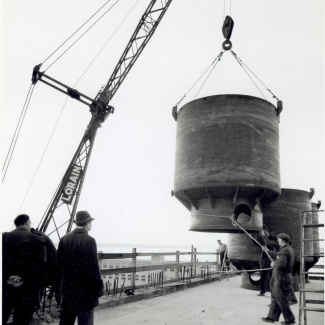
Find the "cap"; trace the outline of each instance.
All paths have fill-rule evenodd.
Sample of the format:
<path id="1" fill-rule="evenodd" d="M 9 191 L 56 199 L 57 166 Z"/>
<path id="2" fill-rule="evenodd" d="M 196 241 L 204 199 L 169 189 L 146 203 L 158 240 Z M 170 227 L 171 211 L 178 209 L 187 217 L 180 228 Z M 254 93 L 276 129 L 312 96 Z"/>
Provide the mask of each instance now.
<path id="1" fill-rule="evenodd" d="M 76 215 L 76 219 L 73 221 L 77 224 L 83 224 L 93 220 L 95 220 L 95 219 L 91 217 L 89 213 L 86 211 L 78 211 Z"/>
<path id="2" fill-rule="evenodd" d="M 290 236 L 289 235 L 285 233 L 280 233 L 282 234 L 278 234 L 277 237 L 278 238 L 280 238 L 286 241 L 287 242 L 291 241 L 290 240 Z"/>
<path id="3" fill-rule="evenodd" d="M 24 224 L 29 220 L 29 216 L 25 214 L 20 214 L 22 215 L 18 215 L 14 220 L 14 224 L 17 226 L 15 227 L 18 227 Z"/>

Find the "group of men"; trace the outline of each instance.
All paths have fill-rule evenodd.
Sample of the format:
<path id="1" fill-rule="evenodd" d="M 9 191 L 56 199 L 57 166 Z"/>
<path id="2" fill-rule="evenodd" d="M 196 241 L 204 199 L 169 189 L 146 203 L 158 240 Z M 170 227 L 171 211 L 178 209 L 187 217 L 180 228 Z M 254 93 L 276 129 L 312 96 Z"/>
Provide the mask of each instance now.
<path id="1" fill-rule="evenodd" d="M 3 233 L 3 268 L 2 325 L 6 324 L 13 309 L 13 325 L 20 325 L 29 324 L 35 311 L 39 306 L 45 288 L 50 287 L 55 294 L 58 302 L 62 303 L 60 319 L 60 325 L 73 325 L 77 317 L 79 325 L 94 325 L 94 317 L 93 310 L 98 304 L 98 299 L 103 293 L 103 286 L 98 261 L 96 240 L 87 234 L 91 229 L 93 219 L 87 211 L 81 211 L 76 214 L 76 228 L 61 238 L 57 250 L 50 239 L 43 233 L 32 228 L 29 216 L 24 214 L 18 216 L 14 221 L 16 229 L 8 233 Z M 272 251 L 270 246 L 263 246 L 263 251 L 260 262 L 262 268 L 272 267 L 272 277 L 270 283 L 272 299 L 268 316 L 261 319 L 265 322 L 273 323 L 279 320 L 281 312 L 285 320 L 281 323 L 288 325 L 295 324 L 295 318 L 290 308 L 289 297 L 294 295 L 292 284 L 292 270 L 294 263 L 294 254 L 290 245 L 291 239 L 289 234 L 283 233 L 272 239 L 277 240 L 279 248 L 278 252 Z M 227 246 L 218 240 L 221 261 L 226 262 Z M 261 279 L 261 290 L 259 295 L 265 295 L 265 281 L 267 273 L 263 272 Z M 271 239 L 268 233 L 262 232 L 263 236 L 267 235 Z"/>
<path id="2" fill-rule="evenodd" d="M 93 219 L 87 211 L 81 211 L 76 214 L 76 228 L 61 238 L 57 251 L 50 238 L 43 233 L 32 228 L 29 216 L 25 214 L 20 215 L 14 220 L 15 230 L 3 234 L 2 242 L 3 248 L 3 263 L 2 324 L 6 325 L 13 310 L 13 325 L 29 325 L 34 313 L 39 307 L 45 288 L 50 287 L 57 300 L 61 305 L 60 325 L 73 325 L 78 316 L 78 325 L 89 325 L 94 324 L 93 310 L 98 304 L 98 297 L 103 294 L 103 283 L 101 279 L 98 261 L 96 240 L 87 234 L 91 229 Z"/>

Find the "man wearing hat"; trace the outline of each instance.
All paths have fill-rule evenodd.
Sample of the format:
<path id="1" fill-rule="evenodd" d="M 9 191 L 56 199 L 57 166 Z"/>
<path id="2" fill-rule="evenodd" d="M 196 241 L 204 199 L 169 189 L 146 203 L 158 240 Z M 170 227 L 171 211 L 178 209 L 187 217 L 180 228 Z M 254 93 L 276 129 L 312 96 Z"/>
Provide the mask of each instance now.
<path id="1" fill-rule="evenodd" d="M 78 316 L 78 325 L 88 325 L 94 324 L 93 308 L 98 305 L 98 298 L 101 294 L 103 287 L 98 261 L 97 252 L 97 247 L 95 239 L 87 234 L 91 229 L 93 219 L 87 211 L 79 211 L 76 215 L 76 228 L 70 233 L 61 238 L 58 249 L 57 258 L 59 287 L 61 288 L 62 304 L 60 319 L 60 325 L 68 325 L 73 324 Z"/>
<path id="2" fill-rule="evenodd" d="M 288 293 L 292 284 L 292 269 L 294 262 L 294 254 L 292 249 L 289 244 L 290 240 L 290 235 L 282 233 L 277 236 L 278 240 L 278 243 L 280 247 L 279 251 L 276 255 L 275 261 L 271 263 L 273 270 L 271 281 L 271 292 L 272 296 L 270 309 L 267 317 L 261 319 L 266 322 L 273 323 L 278 321 L 281 314 L 282 313 L 285 320 L 280 324 L 290 325 L 295 323 L 295 318 L 290 308 L 288 297 Z M 262 250 L 268 251 L 268 248 L 264 246 Z"/>
<path id="3" fill-rule="evenodd" d="M 25 214 L 21 214 L 15 218 L 14 222 L 16 229 L 10 232 L 3 233 L 2 238 L 3 267 L 2 316 L 2 324 L 6 324 L 13 308 L 13 324 L 26 325 L 30 323 L 35 309 L 39 304 L 39 297 L 44 267 L 43 244 L 36 235 L 31 233 L 31 222 L 29 216 Z"/>

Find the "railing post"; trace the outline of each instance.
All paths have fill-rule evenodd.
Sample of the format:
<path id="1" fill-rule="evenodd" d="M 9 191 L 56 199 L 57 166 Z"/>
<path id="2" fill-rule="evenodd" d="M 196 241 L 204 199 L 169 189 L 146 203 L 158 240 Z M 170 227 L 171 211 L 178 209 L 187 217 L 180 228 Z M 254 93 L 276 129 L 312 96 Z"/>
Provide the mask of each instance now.
<path id="1" fill-rule="evenodd" d="M 219 262 L 220 255 L 218 249 L 216 251 L 216 260 L 217 264 L 216 269 L 218 271 L 220 271 L 220 267 Z"/>
<path id="2" fill-rule="evenodd" d="M 136 248 L 133 248 L 132 251 L 132 266 L 134 269 L 132 273 L 131 282 L 131 286 L 132 286 L 134 290 L 135 288 L 135 284 L 136 268 Z"/>
<path id="3" fill-rule="evenodd" d="M 179 279 L 179 266 L 175 267 L 175 279 L 178 283 Z M 179 259 L 179 251 L 176 251 L 176 264 L 179 264 L 180 260 Z"/>
<path id="4" fill-rule="evenodd" d="M 193 269 L 194 263 L 193 265 L 194 261 L 194 248 L 192 244 L 191 246 L 191 263 L 190 274 L 190 278 L 192 278 L 193 273 Z"/>
<path id="5" fill-rule="evenodd" d="M 197 258 L 196 251 L 197 253 L 197 248 L 194 248 L 194 262 L 198 261 L 197 260 Z M 196 266 L 195 264 L 194 271 L 194 276 L 196 276 Z"/>

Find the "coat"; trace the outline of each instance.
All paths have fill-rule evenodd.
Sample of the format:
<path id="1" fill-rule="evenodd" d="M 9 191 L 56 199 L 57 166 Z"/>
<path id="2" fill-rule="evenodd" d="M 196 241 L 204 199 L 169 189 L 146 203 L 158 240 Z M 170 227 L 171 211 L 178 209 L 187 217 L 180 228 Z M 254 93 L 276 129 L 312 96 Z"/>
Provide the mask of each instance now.
<path id="1" fill-rule="evenodd" d="M 291 283 L 292 281 L 292 270 L 294 263 L 294 254 L 293 250 L 290 245 L 286 245 L 282 247 L 281 247 L 276 256 L 276 258 L 273 265 L 273 272 L 274 280 L 283 283 Z"/>
<path id="2" fill-rule="evenodd" d="M 44 267 L 43 245 L 39 238 L 23 227 L 17 227 L 14 231 L 5 233 L 4 232 L 2 237 L 3 251 L 3 286 L 5 293 L 17 298 L 25 302 L 29 302 L 38 306 L 39 300 L 39 293 L 42 281 L 42 273 L 41 271 Z M 7 280 L 13 275 L 20 276 L 23 282 L 23 286 L 16 288 L 11 287 L 7 284 Z"/>
<path id="3" fill-rule="evenodd" d="M 63 237 L 62 237 L 59 243 L 57 254 L 57 263 L 59 280 L 61 289 L 62 301 L 62 307 L 70 309 L 76 312 L 92 309 L 98 305 L 98 298 L 103 287 L 103 283 L 101 278 L 97 254 L 97 247 L 95 239 L 89 235 L 86 229 L 77 228 Z"/>
<path id="4" fill-rule="evenodd" d="M 31 228 L 31 233 L 37 235 L 39 239 L 42 243 L 43 255 L 44 263 L 44 267 L 42 279 L 42 286 L 43 288 L 51 286 L 55 284 L 56 273 L 56 249 L 52 241 L 47 235 L 40 231 L 34 230 L 36 229 Z"/>

